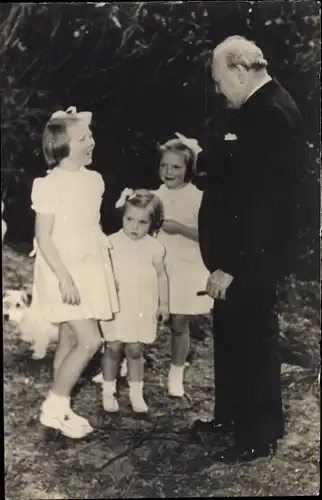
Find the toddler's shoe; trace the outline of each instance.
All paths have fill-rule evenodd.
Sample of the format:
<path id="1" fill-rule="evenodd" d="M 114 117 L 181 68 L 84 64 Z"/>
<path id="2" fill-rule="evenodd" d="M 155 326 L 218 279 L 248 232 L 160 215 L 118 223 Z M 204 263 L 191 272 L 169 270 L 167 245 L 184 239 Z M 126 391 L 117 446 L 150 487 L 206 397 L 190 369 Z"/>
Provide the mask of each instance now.
<path id="1" fill-rule="evenodd" d="M 113 394 L 112 395 L 103 393 L 103 405 L 104 411 L 108 412 L 109 413 L 115 413 L 119 411 L 119 405 L 117 400 Z"/>
<path id="2" fill-rule="evenodd" d="M 129 382 L 129 395 L 132 408 L 135 413 L 148 413 L 148 407 L 144 399 L 143 394 L 143 382 Z"/>
<path id="3" fill-rule="evenodd" d="M 115 413 L 119 411 L 119 405 L 117 400 L 115 396 L 116 386 L 115 381 L 111 382 L 103 381 L 102 391 L 103 405 L 104 410 L 109 413 Z"/>

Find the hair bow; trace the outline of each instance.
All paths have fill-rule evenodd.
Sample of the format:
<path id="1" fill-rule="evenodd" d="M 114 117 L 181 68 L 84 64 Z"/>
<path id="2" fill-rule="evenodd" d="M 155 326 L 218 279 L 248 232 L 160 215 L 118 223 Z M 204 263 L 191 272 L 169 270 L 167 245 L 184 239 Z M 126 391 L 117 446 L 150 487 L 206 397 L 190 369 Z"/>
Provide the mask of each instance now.
<path id="1" fill-rule="evenodd" d="M 92 113 L 90 112 L 77 112 L 77 111 L 76 107 L 72 106 L 70 106 L 66 111 L 60 110 L 57 111 L 53 113 L 50 119 L 50 120 L 55 119 L 66 119 L 70 117 L 72 117 L 90 124 L 90 123 L 92 119 Z"/>
<path id="2" fill-rule="evenodd" d="M 125 204 L 127 200 L 133 198 L 134 196 L 134 191 L 130 188 L 125 188 L 122 192 L 118 200 L 115 205 L 115 208 L 121 208 Z"/>
<path id="3" fill-rule="evenodd" d="M 203 151 L 201 147 L 199 145 L 197 140 L 193 138 L 188 138 L 181 134 L 177 132 L 175 134 L 181 142 L 183 144 L 193 152 L 196 156 L 201 152 Z"/>

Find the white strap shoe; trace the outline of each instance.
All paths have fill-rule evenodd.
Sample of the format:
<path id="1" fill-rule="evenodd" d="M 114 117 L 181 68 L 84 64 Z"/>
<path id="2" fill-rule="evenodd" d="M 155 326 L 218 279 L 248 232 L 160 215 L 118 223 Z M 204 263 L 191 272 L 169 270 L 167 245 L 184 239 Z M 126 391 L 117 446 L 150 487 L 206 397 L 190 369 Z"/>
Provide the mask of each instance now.
<path id="1" fill-rule="evenodd" d="M 47 427 L 62 431 L 60 432 L 67 437 L 74 439 L 80 439 L 90 434 L 94 430 L 87 420 L 82 417 L 80 417 L 71 410 L 65 413 L 58 415 L 47 413 L 43 410 L 40 416 L 40 420 L 41 424 Z"/>

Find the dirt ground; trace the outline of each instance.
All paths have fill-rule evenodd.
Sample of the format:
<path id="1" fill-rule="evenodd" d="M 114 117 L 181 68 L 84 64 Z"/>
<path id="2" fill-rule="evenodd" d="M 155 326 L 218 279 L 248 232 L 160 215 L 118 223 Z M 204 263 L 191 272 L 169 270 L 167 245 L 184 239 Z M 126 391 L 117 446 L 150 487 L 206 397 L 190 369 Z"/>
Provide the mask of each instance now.
<path id="1" fill-rule="evenodd" d="M 320 389 L 315 382 L 319 363 L 320 343 L 319 309 L 320 292 L 318 283 L 291 282 L 281 309 L 281 324 L 290 345 L 288 355 L 294 355 L 293 364 L 283 364 L 282 381 L 287 433 L 273 460 L 261 459 L 250 464 L 230 467 L 213 463 L 207 454 L 210 442 L 191 443 L 188 439 L 188 428 L 196 417 L 211 417 L 214 402 L 213 385 L 212 341 L 208 318 L 201 318 L 199 327 L 207 329 L 205 341 L 195 342 L 196 352 L 194 362 L 186 371 L 187 396 L 182 402 L 167 397 L 165 384 L 169 359 L 169 334 L 163 333 L 150 351 L 151 364 L 146 369 L 145 393 L 151 412 L 145 419 L 134 417 L 129 404 L 127 383 L 123 381 L 120 386 L 120 415 L 113 417 L 104 414 L 101 404 L 100 388 L 93 384 L 88 374 L 82 379 L 73 408 L 89 419 L 96 429 L 88 441 L 76 442 L 64 439 L 51 432 L 45 432 L 38 421 L 39 407 L 50 386 L 54 345 L 50 346 L 46 359 L 37 361 L 31 360 L 29 346 L 20 340 L 18 329 L 11 322 L 5 322 L 3 331 L 5 471 L 6 500 L 100 498 L 151 498 L 184 497 L 301 496 L 318 495 L 320 487 Z M 3 255 L 3 289 L 31 285 L 33 259 L 4 247 Z"/>

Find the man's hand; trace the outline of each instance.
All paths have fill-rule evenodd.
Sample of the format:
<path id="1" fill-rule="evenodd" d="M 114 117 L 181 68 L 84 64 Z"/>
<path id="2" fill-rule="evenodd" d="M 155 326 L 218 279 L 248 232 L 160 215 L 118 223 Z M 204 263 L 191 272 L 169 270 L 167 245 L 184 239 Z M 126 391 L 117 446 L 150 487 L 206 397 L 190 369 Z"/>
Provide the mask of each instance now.
<path id="1" fill-rule="evenodd" d="M 226 273 L 219 269 L 210 275 L 207 282 L 206 289 L 208 295 L 215 299 L 221 299 L 226 300 L 226 293 L 228 288 L 232 282 L 234 278 L 230 275 Z"/>

